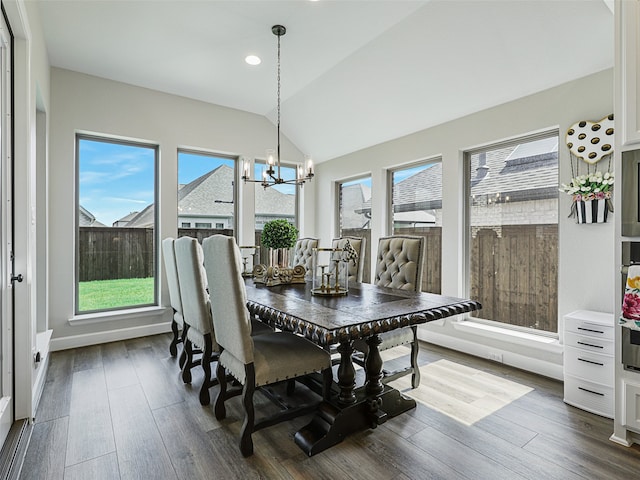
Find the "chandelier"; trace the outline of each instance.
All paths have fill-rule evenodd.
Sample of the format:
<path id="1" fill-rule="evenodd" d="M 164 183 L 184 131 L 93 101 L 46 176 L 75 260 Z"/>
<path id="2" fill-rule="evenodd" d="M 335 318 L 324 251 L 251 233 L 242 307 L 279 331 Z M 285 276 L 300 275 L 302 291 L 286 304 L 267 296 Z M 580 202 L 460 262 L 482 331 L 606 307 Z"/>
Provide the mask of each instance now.
<path id="1" fill-rule="evenodd" d="M 305 155 L 305 164 L 298 164 L 296 170 L 296 177 L 292 179 L 285 179 L 281 177 L 280 138 L 281 98 L 281 71 L 280 39 L 286 32 L 286 28 L 281 25 L 274 25 L 272 28 L 272 33 L 277 36 L 277 148 L 275 152 L 271 149 L 267 150 L 267 168 L 263 171 L 261 179 L 252 179 L 250 173 L 250 165 L 248 161 L 243 161 L 243 168 L 242 179 L 246 182 L 260 183 L 265 188 L 276 185 L 290 184 L 302 186 L 307 180 L 311 180 L 314 175 L 314 170 L 313 163 L 309 155 Z"/>

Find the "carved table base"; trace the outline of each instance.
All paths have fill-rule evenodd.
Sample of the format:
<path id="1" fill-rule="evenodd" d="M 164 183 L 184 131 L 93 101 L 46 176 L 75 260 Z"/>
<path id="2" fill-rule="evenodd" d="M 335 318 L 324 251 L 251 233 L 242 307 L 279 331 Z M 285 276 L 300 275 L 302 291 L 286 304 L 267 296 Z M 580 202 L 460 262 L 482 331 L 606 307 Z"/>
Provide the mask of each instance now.
<path id="1" fill-rule="evenodd" d="M 341 342 L 338 348 L 341 358 L 338 374 L 338 382 L 339 392 L 337 396 L 333 395 L 331 399 L 320 404 L 312 421 L 296 433 L 294 438 L 297 445 L 310 456 L 320 452 L 340 442 L 349 434 L 371 428 L 375 428 L 389 419 L 417 406 L 415 400 L 404 396 L 397 389 L 381 384 L 382 372 L 381 374 L 382 362 L 378 348 L 381 342 L 378 335 L 374 335 L 367 339 L 369 346 L 369 354 L 367 358 L 367 381 L 363 387 L 355 389 L 355 371 L 351 357 L 353 350 L 351 341 Z"/>

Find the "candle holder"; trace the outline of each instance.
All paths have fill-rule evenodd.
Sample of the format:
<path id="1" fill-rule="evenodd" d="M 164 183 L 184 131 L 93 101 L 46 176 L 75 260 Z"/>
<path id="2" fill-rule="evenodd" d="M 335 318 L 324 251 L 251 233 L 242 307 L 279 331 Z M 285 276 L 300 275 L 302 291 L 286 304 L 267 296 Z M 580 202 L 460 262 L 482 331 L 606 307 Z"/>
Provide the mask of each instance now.
<path id="1" fill-rule="evenodd" d="M 312 295 L 334 296 L 347 295 L 348 289 L 348 270 L 343 264 L 343 250 L 336 248 L 314 248 L 312 251 Z"/>
<path id="2" fill-rule="evenodd" d="M 254 266 L 259 262 L 259 246 L 238 246 L 241 252 L 242 262 L 242 277 L 253 277 Z"/>

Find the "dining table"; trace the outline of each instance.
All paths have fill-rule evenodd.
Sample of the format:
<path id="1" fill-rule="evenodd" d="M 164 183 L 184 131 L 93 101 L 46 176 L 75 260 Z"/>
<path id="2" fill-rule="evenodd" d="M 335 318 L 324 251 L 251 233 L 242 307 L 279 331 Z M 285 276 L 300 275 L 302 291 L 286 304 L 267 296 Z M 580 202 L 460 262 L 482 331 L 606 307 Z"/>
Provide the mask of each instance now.
<path id="1" fill-rule="evenodd" d="M 319 404 L 310 422 L 299 430 L 294 437 L 296 444 L 310 457 L 340 442 L 350 434 L 375 427 L 400 414 L 416 407 L 416 402 L 388 384 L 383 383 L 383 363 L 378 347 L 381 343 L 380 334 L 392 330 L 426 323 L 480 309 L 482 305 L 477 301 L 436 294 L 387 288 L 365 283 L 350 283 L 346 296 L 313 295 L 311 283 L 268 286 L 245 279 L 248 310 L 253 316 L 275 328 L 299 334 L 328 350 L 337 352 L 339 359 L 336 375 L 335 393 Z M 366 359 L 364 384 L 356 389 L 356 372 L 353 362 L 353 341 L 364 338 L 370 348 Z"/>

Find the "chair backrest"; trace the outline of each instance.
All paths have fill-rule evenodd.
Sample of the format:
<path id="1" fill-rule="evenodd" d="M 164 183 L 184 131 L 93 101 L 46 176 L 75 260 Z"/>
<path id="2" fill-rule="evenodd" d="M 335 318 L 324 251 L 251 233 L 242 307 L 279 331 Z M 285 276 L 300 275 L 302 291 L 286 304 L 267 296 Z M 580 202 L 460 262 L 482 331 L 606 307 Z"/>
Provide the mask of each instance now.
<path id="1" fill-rule="evenodd" d="M 183 310 L 178 276 L 174 246 L 175 239 L 170 237 L 163 240 L 162 243 L 162 251 L 169 292 L 170 305 L 179 316 L 180 321 L 182 321 L 183 315 L 182 310 Z"/>
<path id="2" fill-rule="evenodd" d="M 203 241 L 204 262 L 206 273 L 211 290 L 211 305 L 217 342 L 227 352 L 245 365 L 253 362 L 253 342 L 251 336 L 251 326 L 249 313 L 247 307 L 246 291 L 242 275 L 241 256 L 240 251 L 233 237 L 221 235 L 214 235 L 207 238 Z"/>
<path id="3" fill-rule="evenodd" d="M 347 263 L 348 273 L 348 282 L 362 282 L 364 269 L 364 259 L 366 238 L 347 236 L 332 240 L 332 248 L 338 248 L 343 249 L 348 241 L 358 255 L 356 259 Z"/>
<path id="4" fill-rule="evenodd" d="M 307 273 L 312 269 L 313 249 L 318 247 L 318 239 L 314 238 L 303 238 L 297 240 L 294 249 L 293 266 L 300 265 L 305 266 Z"/>
<path id="5" fill-rule="evenodd" d="M 202 248 L 195 238 L 185 236 L 175 240 L 174 245 L 179 283 L 183 307 L 183 315 L 185 323 L 204 335 L 213 332 L 213 324 L 211 313 L 209 294 L 207 290 L 206 274 L 204 270 Z M 212 338 L 215 352 L 216 343 L 214 338 Z"/>
<path id="6" fill-rule="evenodd" d="M 423 273 L 423 263 L 425 243 L 424 237 L 403 235 L 395 235 L 380 238 L 378 248 L 376 263 L 375 279 L 373 283 L 380 286 L 398 289 L 420 291 Z"/>

